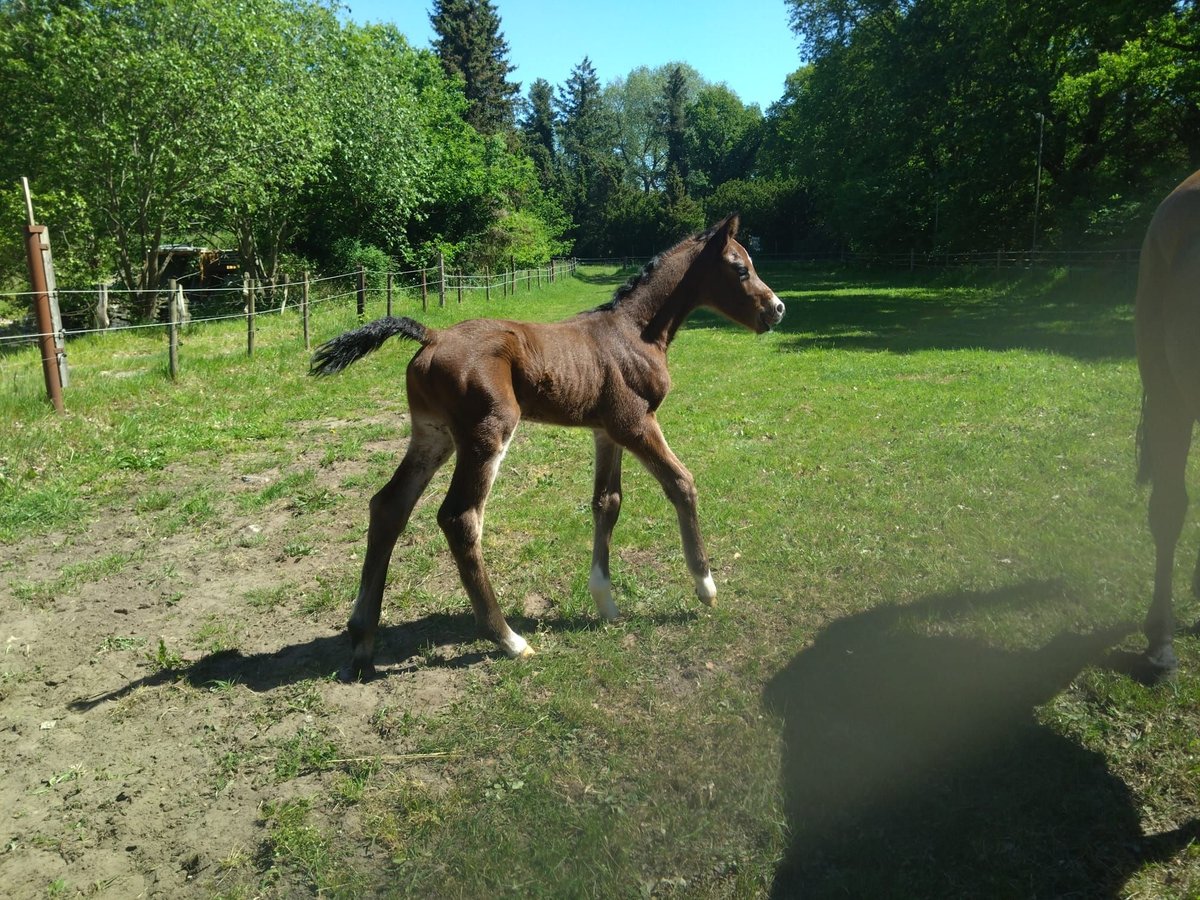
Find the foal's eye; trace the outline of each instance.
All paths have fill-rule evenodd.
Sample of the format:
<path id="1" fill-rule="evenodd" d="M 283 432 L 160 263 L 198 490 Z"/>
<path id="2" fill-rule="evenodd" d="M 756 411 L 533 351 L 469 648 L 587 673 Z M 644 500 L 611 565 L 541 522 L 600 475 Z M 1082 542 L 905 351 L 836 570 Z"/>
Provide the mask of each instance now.
<path id="1" fill-rule="evenodd" d="M 749 274 L 749 270 L 745 265 L 741 264 L 737 264 L 735 269 L 740 279 L 744 280 L 748 278 Z"/>

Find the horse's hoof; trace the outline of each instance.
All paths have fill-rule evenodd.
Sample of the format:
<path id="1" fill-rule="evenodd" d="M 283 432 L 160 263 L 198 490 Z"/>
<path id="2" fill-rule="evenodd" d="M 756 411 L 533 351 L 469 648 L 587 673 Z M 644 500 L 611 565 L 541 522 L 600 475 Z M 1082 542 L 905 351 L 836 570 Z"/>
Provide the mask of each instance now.
<path id="1" fill-rule="evenodd" d="M 1172 680 L 1178 670 L 1178 659 L 1171 645 L 1167 644 L 1146 652 L 1144 659 L 1154 681 Z"/>
<path id="2" fill-rule="evenodd" d="M 502 639 L 498 642 L 508 658 L 516 660 L 529 658 L 535 655 L 535 651 L 531 648 L 524 638 L 515 632 L 511 632 L 508 636 Z"/>
<path id="3" fill-rule="evenodd" d="M 374 679 L 376 672 L 373 664 L 369 663 L 364 664 L 353 663 L 341 669 L 338 674 L 339 681 L 346 684 L 351 684 L 360 682 L 364 683 Z"/>

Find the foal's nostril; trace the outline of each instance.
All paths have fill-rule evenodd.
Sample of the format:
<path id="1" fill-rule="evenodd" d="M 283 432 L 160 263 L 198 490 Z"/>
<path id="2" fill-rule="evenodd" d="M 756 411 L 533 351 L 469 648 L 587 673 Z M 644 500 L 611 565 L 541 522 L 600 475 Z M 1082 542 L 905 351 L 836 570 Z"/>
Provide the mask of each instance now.
<path id="1" fill-rule="evenodd" d="M 778 298 L 774 298 L 773 303 L 773 309 L 778 321 L 782 319 L 785 313 L 785 305 Z"/>

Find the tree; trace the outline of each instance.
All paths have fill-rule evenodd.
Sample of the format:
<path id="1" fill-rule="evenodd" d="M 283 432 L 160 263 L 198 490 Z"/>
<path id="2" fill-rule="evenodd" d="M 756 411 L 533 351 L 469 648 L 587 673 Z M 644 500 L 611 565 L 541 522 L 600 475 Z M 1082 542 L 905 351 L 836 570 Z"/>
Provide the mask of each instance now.
<path id="1" fill-rule="evenodd" d="M 732 90 L 722 84 L 703 86 L 686 111 L 686 154 L 690 182 L 695 192 L 703 196 L 728 180 L 749 178 L 753 170 L 758 150 L 763 138 L 763 116 L 757 105 L 744 105 Z"/>
<path id="2" fill-rule="evenodd" d="M 566 207 L 575 226 L 576 252 L 595 252 L 600 245 L 605 205 L 620 184 L 620 170 L 613 153 L 617 138 L 615 122 L 602 99 L 599 78 L 587 56 L 576 66 L 556 99 L 559 127 L 562 143 L 561 157 Z"/>
<path id="3" fill-rule="evenodd" d="M 513 129 L 514 100 L 519 93 L 519 85 L 507 81 L 514 67 L 507 62 L 508 46 L 501 33 L 499 16 L 492 0 L 435 0 L 430 19 L 437 36 L 434 48 L 446 72 L 463 80 L 468 106 L 465 118 L 481 133 L 492 134 Z"/>
<path id="4" fill-rule="evenodd" d="M 271 122 L 251 121 L 285 94 L 296 100 L 305 94 L 309 69 L 296 63 L 294 44 L 298 21 L 325 12 L 300 0 L 246 0 L 240 8 L 247 18 L 232 17 L 218 0 L 109 0 L 102 4 L 67 4 L 43 0 L 0 1 L 0 94 L 9 109 L 23 109 L 23 128 L 5 133 L 4 174 L 30 174 L 40 191 L 77 198 L 83 213 L 74 223 L 92 235 L 64 234 L 70 244 L 90 246 L 92 278 L 106 277 L 114 266 L 127 286 L 139 292 L 139 313 L 152 316 L 158 301 L 157 287 L 171 255 L 162 246 L 198 234 L 216 224 L 209 214 L 239 189 L 229 181 L 233 172 L 242 185 L 272 182 L 284 190 L 281 157 L 305 155 L 292 149 L 277 150 L 271 140 L 296 141 L 308 147 L 308 135 L 289 131 L 297 123 L 279 109 Z"/>
<path id="5" fill-rule="evenodd" d="M 670 69 L 663 92 L 662 103 L 662 127 L 667 148 L 666 161 L 668 173 L 674 171 L 679 179 L 679 187 L 686 193 L 688 174 L 686 151 L 686 138 L 687 124 L 685 116 L 686 92 L 686 80 L 681 66 L 675 65 Z"/>
<path id="6" fill-rule="evenodd" d="M 549 189 L 555 183 L 554 178 L 557 156 L 552 84 L 544 79 L 536 79 L 531 86 L 526 111 L 521 123 L 521 131 L 526 149 L 537 167 L 543 187 Z"/>

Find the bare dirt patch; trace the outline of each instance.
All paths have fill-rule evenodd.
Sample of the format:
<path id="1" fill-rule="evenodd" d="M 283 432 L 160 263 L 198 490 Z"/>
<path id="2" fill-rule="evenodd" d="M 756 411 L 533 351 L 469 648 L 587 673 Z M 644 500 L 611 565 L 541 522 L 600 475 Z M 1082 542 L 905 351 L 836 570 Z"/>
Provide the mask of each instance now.
<path id="1" fill-rule="evenodd" d="M 348 761 L 382 759 L 411 770 L 405 776 L 436 786 L 441 777 L 437 760 L 406 759 L 420 733 L 420 718 L 445 714 L 462 696 L 468 678 L 486 677 L 492 658 L 473 644 L 468 617 L 391 608 L 391 619 L 413 627 L 384 627 L 378 652 L 387 677 L 351 687 L 330 680 L 348 652 L 341 630 L 357 575 L 369 490 L 342 491 L 341 482 L 366 470 L 362 463 L 317 465 L 334 431 L 324 426 L 295 463 L 263 468 L 247 457 L 150 473 L 132 496 L 149 496 L 166 483 L 173 498 L 203 495 L 205 509 L 181 520 L 176 502 L 107 510 L 69 532 L 6 546 L 0 597 L 0 810 L 0 877 L 6 897 L 43 897 L 49 893 L 109 897 L 291 894 L 304 886 L 273 866 L 271 812 L 298 798 L 324 795 L 337 786 Z M 302 493 L 321 515 L 287 492 L 262 502 L 270 486 L 305 471 Z M 428 576 L 439 581 L 453 577 L 439 568 Z"/>

